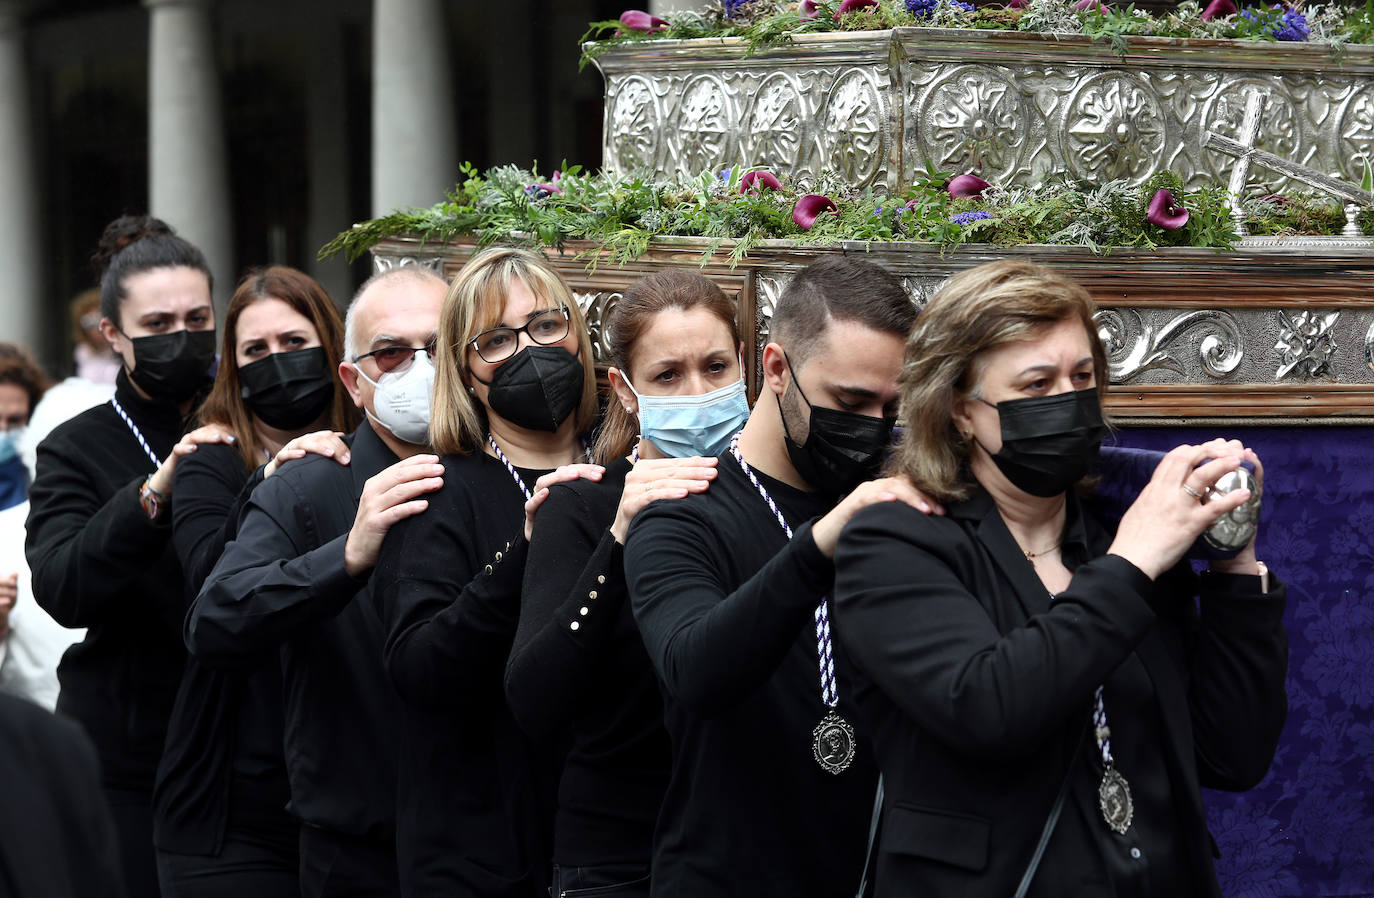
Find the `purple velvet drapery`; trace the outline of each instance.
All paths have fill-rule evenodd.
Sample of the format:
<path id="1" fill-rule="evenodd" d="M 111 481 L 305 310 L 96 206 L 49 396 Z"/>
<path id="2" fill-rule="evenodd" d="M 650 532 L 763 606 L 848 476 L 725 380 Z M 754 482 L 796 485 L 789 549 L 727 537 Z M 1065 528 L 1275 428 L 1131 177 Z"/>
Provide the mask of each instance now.
<path id="1" fill-rule="evenodd" d="M 1286 898 L 1290 896 L 1374 896 L 1374 450 L 1374 427 L 1226 427 L 1209 428 L 1131 428 L 1116 433 L 1117 445 L 1158 450 L 1221 436 L 1240 439 L 1257 451 L 1267 471 L 1257 553 L 1289 586 L 1285 623 L 1290 636 L 1289 717 L 1271 772 L 1259 787 L 1242 795 L 1205 792 L 1210 823 L 1222 855 L 1217 864 L 1223 892 L 1229 898 Z"/>

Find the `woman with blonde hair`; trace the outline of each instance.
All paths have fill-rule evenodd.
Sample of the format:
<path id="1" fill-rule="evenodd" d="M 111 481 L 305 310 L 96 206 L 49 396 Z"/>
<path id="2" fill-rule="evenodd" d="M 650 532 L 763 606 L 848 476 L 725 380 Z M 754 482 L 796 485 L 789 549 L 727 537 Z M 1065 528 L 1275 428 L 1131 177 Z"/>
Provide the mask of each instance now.
<path id="1" fill-rule="evenodd" d="M 567 285 L 542 257 L 520 248 L 492 248 L 474 255 L 453 280 L 440 314 L 429 441 L 444 466 L 443 486 L 428 496 L 428 509 L 390 528 L 373 574 L 373 591 L 385 632 L 384 666 L 408 707 L 401 739 L 397 845 L 403 889 L 423 894 L 545 895 L 554 768 L 551 758 L 533 750 L 518 732 L 503 699 L 501 679 L 516 624 L 529 528 L 525 506 L 533 513 L 553 482 L 581 475 L 599 479 L 602 469 L 589 463 L 587 440 L 598 412 L 592 346 L 580 309 Z"/>
<path id="2" fill-rule="evenodd" d="M 842 535 L 836 557 L 835 630 L 858 671 L 864 720 L 873 736 L 886 787 L 875 880 L 877 896 L 1219 896 L 1199 787 L 1240 790 L 1254 786 L 1267 772 L 1286 715 L 1284 587 L 1255 557 L 1254 542 L 1198 576 L 1183 555 L 1205 529 L 1249 499 L 1249 492 L 1213 493 L 1217 480 L 1248 462 L 1262 478 L 1258 457 L 1235 440 L 1180 446 L 1166 455 L 1112 534 L 1090 516 L 1075 490 L 1092 471 L 1106 427 L 1100 410 L 1108 373 L 1090 298 L 1080 286 L 1038 265 L 1009 260 L 973 268 L 951 279 L 922 311 L 906 345 L 901 405 L 907 426 L 892 468 L 949 506 L 947 517 L 925 516 L 898 502 L 876 505 L 857 513 Z"/>

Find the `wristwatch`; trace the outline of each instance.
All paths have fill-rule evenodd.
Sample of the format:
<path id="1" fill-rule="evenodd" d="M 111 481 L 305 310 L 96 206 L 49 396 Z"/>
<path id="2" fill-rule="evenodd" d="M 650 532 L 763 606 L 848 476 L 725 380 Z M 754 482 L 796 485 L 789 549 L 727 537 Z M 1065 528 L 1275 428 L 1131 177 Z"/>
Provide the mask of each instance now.
<path id="1" fill-rule="evenodd" d="M 140 505 L 151 521 L 157 521 L 167 506 L 166 500 L 162 493 L 151 485 L 151 475 L 146 478 L 139 490 L 139 499 Z"/>

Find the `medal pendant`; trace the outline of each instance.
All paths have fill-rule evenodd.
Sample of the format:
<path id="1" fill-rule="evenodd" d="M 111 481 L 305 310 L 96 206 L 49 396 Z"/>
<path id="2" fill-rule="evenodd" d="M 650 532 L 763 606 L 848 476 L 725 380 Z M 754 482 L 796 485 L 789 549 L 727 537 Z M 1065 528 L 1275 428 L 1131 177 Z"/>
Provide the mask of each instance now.
<path id="1" fill-rule="evenodd" d="M 1106 823 L 1118 834 L 1126 834 L 1133 817 L 1133 802 L 1127 780 L 1112 766 L 1108 766 L 1104 772 L 1098 791 L 1100 809 Z"/>
<path id="2" fill-rule="evenodd" d="M 854 728 L 835 712 L 830 710 L 813 730 L 813 754 L 818 764 L 829 773 L 839 775 L 851 765 L 856 753 L 856 740 Z"/>

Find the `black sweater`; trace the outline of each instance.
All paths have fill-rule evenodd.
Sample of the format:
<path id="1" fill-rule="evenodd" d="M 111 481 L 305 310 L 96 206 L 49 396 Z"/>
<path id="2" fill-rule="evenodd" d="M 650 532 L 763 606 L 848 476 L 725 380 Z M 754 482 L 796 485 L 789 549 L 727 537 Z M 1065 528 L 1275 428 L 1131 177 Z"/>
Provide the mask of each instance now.
<path id="1" fill-rule="evenodd" d="M 812 755 L 813 730 L 826 714 L 820 687 L 813 609 L 832 587 L 833 565 L 815 546 L 809 521 L 829 511 L 829 501 L 758 474 L 796 533 L 789 543 L 773 514 L 730 454 L 725 454 L 709 491 L 680 500 L 655 502 L 636 517 L 627 543 L 625 566 L 634 615 L 665 693 L 666 722 L 673 746 L 672 776 L 655 834 L 651 894 L 679 898 L 703 896 L 851 898 L 861 877 L 877 773 L 869 746 L 861 736 L 854 764 L 838 776 L 822 770 Z M 838 645 L 834 645 L 840 716 L 853 725 L 857 719 L 850 668 Z"/>
<path id="2" fill-rule="evenodd" d="M 218 854 L 229 828 L 287 854 L 296 852 L 298 827 L 285 810 L 289 794 L 283 751 L 282 682 L 278 654 L 270 651 L 243 671 L 213 670 L 190 657 L 174 707 L 155 791 L 154 843 L 161 849 L 190 854 Z M 189 607 L 226 545 L 236 535 L 239 513 L 254 488 L 262 481 L 262 468 L 248 472 L 236 446 L 208 443 L 178 463 L 174 477 L 173 542 L 184 571 Z"/>
<path id="3" fill-rule="evenodd" d="M 445 456 L 444 486 L 427 496 L 428 510 L 395 524 L 386 537 L 373 577 L 373 594 L 387 630 L 385 664 L 392 681 L 408 703 L 400 735 L 401 775 L 398 784 L 397 846 L 404 891 L 410 895 L 545 896 L 554 786 L 552 760 L 529 746 L 505 706 L 501 680 L 515 630 L 527 546 L 522 536 L 524 497 L 502 463 L 480 452 L 469 456 Z M 519 469 L 525 484 L 532 487 L 542 471 Z"/>
<path id="4" fill-rule="evenodd" d="M 629 607 L 621 546 L 610 533 L 631 464 L 622 458 L 608 465 L 601 481 L 580 480 L 555 486 L 537 515 L 521 595 L 520 620 L 506 674 L 506 694 L 515 719 L 532 738 L 546 739 L 568 726 L 572 741 L 560 777 L 553 860 L 561 866 L 650 865 L 653 829 L 668 781 L 672 752 L 663 722 L 663 704 L 651 665 Z"/>
<path id="5" fill-rule="evenodd" d="M 157 467 L 110 403 L 91 408 L 56 428 L 38 447 L 36 478 L 31 490 L 26 545 L 36 601 L 62 626 L 88 628 L 85 640 L 69 649 L 59 665 L 59 710 L 83 723 L 96 747 L 106 787 L 150 792 L 186 654 L 180 636 L 184 605 L 182 572 L 170 542 L 170 515 L 154 524 L 139 505 L 139 487 Z M 115 396 L 158 457 L 164 460 L 185 429 L 176 406 L 140 398 L 123 371 L 118 376 Z"/>

